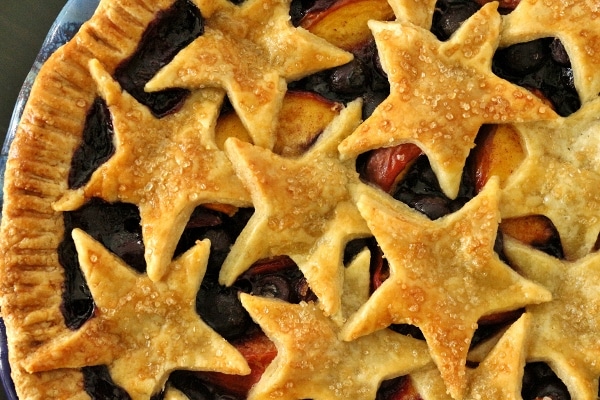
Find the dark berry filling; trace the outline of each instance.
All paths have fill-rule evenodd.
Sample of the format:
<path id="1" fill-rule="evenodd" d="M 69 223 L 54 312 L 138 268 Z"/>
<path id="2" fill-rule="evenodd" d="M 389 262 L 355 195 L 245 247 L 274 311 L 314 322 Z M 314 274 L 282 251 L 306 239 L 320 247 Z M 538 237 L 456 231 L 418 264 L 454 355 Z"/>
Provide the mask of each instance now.
<path id="1" fill-rule="evenodd" d="M 207 273 L 203 281 L 196 303 L 197 311 L 204 321 L 223 337 L 230 340 L 236 339 L 254 332 L 258 330 L 241 304 L 238 297 L 239 292 L 243 292 L 258 296 L 276 298 L 292 303 L 315 300 L 316 298 L 310 289 L 305 278 L 294 262 L 287 255 L 263 260 L 256 263 L 247 271 L 239 277 L 231 287 L 224 287 L 218 283 L 218 268 L 212 273 Z"/>
<path id="2" fill-rule="evenodd" d="M 94 303 L 80 268 L 74 243 L 69 232 L 76 228 L 82 229 L 126 262 L 132 267 L 141 272 L 145 271 L 144 248 L 142 240 L 139 213 L 137 207 L 129 204 L 109 204 L 100 200 L 93 200 L 78 210 L 64 213 L 65 236 L 59 247 L 59 260 L 65 271 L 65 279 L 62 310 L 67 326 L 72 329 L 77 329 L 88 319 L 92 316 L 94 309 Z"/>
<path id="3" fill-rule="evenodd" d="M 220 388 L 207 382 L 199 377 L 198 374 L 186 371 L 176 371 L 170 375 L 169 384 L 183 393 L 191 400 L 236 400 L 240 398 L 224 391 Z"/>
<path id="4" fill-rule="evenodd" d="M 549 100 L 558 114 L 562 116 L 567 116 L 578 110 L 581 105 L 579 97 L 574 85 L 573 71 L 567 54 L 559 39 L 545 38 L 523 43 L 517 44 L 498 50 L 493 59 L 493 72 L 501 77 L 535 92 L 539 91 L 545 98 Z"/>
<path id="5" fill-rule="evenodd" d="M 208 275 L 218 274 L 219 269 L 238 235 L 244 227 L 254 211 L 252 208 L 245 208 L 239 209 L 232 215 L 205 207 L 199 206 L 193 212 L 177 245 L 174 256 L 176 257 L 192 247 L 197 240 L 209 239 L 211 243 L 211 248 L 207 270 Z"/>
<path id="6" fill-rule="evenodd" d="M 177 88 L 151 93 L 144 90 L 145 84 L 183 48 L 204 32 L 204 28 L 202 16 L 194 4 L 188 0 L 177 0 L 172 7 L 158 14 L 157 18 L 149 25 L 133 55 L 118 66 L 114 74 L 116 79 L 126 91 L 151 110 L 155 116 L 162 117 L 176 111 L 190 93 L 186 90 Z M 109 110 L 104 101 L 97 99 L 89 110 L 82 136 L 82 143 L 74 153 L 68 181 L 69 188 L 76 189 L 86 184 L 94 171 L 114 153 L 113 137 L 114 133 Z"/>
<path id="7" fill-rule="evenodd" d="M 104 400 L 108 399 L 115 400 L 130 400 L 131 398 L 126 391 L 114 383 L 106 366 L 94 366 L 82 368 L 84 387 L 86 391 L 92 400 Z"/>
<path id="8" fill-rule="evenodd" d="M 442 41 L 446 40 L 459 28 L 462 23 L 479 10 L 480 6 L 479 4 L 473 1 L 455 0 L 438 0 L 436 6 L 432 22 L 432 27 L 431 31 Z"/>
<path id="9" fill-rule="evenodd" d="M 493 72 L 502 78 L 540 94 L 551 102 L 558 114 L 566 117 L 580 108 L 580 100 L 573 81 L 573 73 L 568 55 L 559 39 L 553 38 L 545 38 L 524 43 L 520 43 L 498 50 L 493 59 Z M 479 9 L 480 5 L 472 0 L 439 0 L 436 4 L 431 31 L 441 40 L 447 40 L 460 26 L 467 19 Z M 504 9 L 500 12 L 509 13 L 511 9 Z"/>
<path id="10" fill-rule="evenodd" d="M 196 309 L 198 313 L 209 326 L 226 339 L 230 340 L 245 334 L 253 323 L 249 315 L 243 307 L 238 297 L 238 289 L 231 287 L 225 287 L 218 284 L 215 280 L 209 277 L 204 279 L 196 300 Z"/>
<path id="11" fill-rule="evenodd" d="M 465 168 L 458 195 L 456 199 L 450 199 L 442 192 L 435 174 L 431 168 L 427 157 L 420 156 L 406 174 L 404 178 L 398 185 L 392 196 L 426 215 L 433 220 L 437 219 L 448 214 L 456 211 L 474 197 L 475 193 L 473 182 L 469 169 Z"/>
<path id="12" fill-rule="evenodd" d="M 275 298 L 296 304 L 302 302 L 315 301 L 316 297 L 310 289 L 305 278 L 294 261 L 286 255 L 258 261 L 246 272 L 240 276 L 234 285 L 241 291 L 255 295 L 265 297 Z"/>
<path id="13" fill-rule="evenodd" d="M 177 0 L 172 7 L 159 14 L 146 30 L 134 54 L 117 68 L 115 72 L 115 77 L 122 87 L 140 102 L 148 107 L 158 118 L 178 110 L 189 93 L 187 90 L 175 88 L 157 92 L 146 92 L 143 87 L 161 68 L 170 62 L 177 53 L 204 32 L 204 25 L 202 16 L 196 6 L 189 0 Z"/>
<path id="14" fill-rule="evenodd" d="M 112 121 L 109 110 L 105 102 L 101 99 L 97 98 L 89 111 L 86 119 L 82 136 L 82 142 L 73 155 L 68 181 L 69 189 L 76 189 L 85 185 L 89 180 L 93 172 L 113 155 L 115 150 L 113 143 L 114 131 Z"/>
<path id="15" fill-rule="evenodd" d="M 362 97 L 364 102 L 363 109 L 363 118 L 367 118 L 381 102 L 389 96 L 389 83 L 386 75 L 381 66 L 374 40 L 372 39 L 352 50 L 354 57 L 353 61 L 341 66 L 312 75 L 298 81 L 289 83 L 290 90 L 313 91 L 330 100 L 343 103 Z"/>
<path id="16" fill-rule="evenodd" d="M 401 376 L 399 377 L 383 381 L 377 393 L 376 400 L 420 400 L 421 398 L 413 389 L 409 378 L 405 376 Z"/>
<path id="17" fill-rule="evenodd" d="M 540 362 L 528 363 L 525 367 L 525 371 L 523 381 L 522 396 L 524 400 L 535 400 L 539 399 L 556 400 L 570 400 L 571 397 L 565 385 L 556 375 L 547 364 Z"/>

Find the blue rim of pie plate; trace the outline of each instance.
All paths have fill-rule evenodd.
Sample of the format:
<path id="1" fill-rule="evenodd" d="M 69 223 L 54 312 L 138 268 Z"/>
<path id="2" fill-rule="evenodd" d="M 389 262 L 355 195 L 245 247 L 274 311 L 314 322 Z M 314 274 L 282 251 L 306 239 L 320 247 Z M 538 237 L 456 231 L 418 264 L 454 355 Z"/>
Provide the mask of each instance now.
<path id="1" fill-rule="evenodd" d="M 51 27 L 44 41 L 32 67 L 27 76 L 19 94 L 14 108 L 4 143 L 0 155 L 0 205 L 2 204 L 3 192 L 3 181 L 10 145 L 13 140 L 33 83 L 41 67 L 51 54 L 73 37 L 83 23 L 91 17 L 99 4 L 99 0 L 68 0 Z M 0 318 L 0 378 L 9 400 L 18 400 L 10 374 L 10 367 L 8 361 L 8 352 L 5 325 Z"/>

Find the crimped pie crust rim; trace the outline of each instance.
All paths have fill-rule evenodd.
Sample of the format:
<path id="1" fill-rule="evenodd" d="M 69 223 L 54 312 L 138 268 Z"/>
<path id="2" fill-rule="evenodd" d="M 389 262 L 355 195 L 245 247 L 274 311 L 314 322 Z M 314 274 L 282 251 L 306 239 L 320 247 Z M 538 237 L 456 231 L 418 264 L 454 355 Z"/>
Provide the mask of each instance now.
<path id="1" fill-rule="evenodd" d="M 139 0 L 118 2 L 101 1 L 94 15 L 84 23 L 74 39 L 60 48 L 48 59 L 34 83 L 8 156 L 4 185 L 5 198 L 0 236 L 0 245 L 7 250 L 2 256 L 0 273 L 2 300 L 2 316 L 6 325 L 11 373 L 19 398 L 89 398 L 83 389 L 82 373 L 76 370 L 62 370 L 33 374 L 26 373 L 19 363 L 23 356 L 55 334 L 66 329 L 60 309 L 63 274 L 56 251 L 64 229 L 61 213 L 54 211 L 51 205 L 65 189 L 72 155 L 79 142 L 86 114 L 96 95 L 95 87 L 87 67 L 88 62 L 95 58 L 111 71 L 134 52 L 146 27 L 155 19 L 157 13 L 173 4 L 175 0 L 161 0 L 154 2 Z"/>

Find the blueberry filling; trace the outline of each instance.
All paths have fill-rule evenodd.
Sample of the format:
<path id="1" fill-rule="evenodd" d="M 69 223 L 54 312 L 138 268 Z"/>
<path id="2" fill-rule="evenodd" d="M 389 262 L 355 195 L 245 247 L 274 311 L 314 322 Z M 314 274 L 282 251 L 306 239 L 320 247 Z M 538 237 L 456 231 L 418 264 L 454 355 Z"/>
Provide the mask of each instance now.
<path id="1" fill-rule="evenodd" d="M 214 280 L 209 277 L 204 279 L 196 300 L 196 309 L 202 320 L 218 333 L 226 339 L 231 340 L 236 338 L 245 334 L 253 323 L 250 317 L 242 305 L 238 298 L 238 290 L 233 287 L 225 287 L 220 285 Z"/>
<path id="2" fill-rule="evenodd" d="M 578 110 L 581 105 L 579 97 L 574 85 L 573 73 L 567 53 L 559 40 L 552 38 L 544 38 L 528 42 L 517 44 L 498 50 L 493 59 L 493 72 L 503 78 L 534 91 L 539 91 L 550 101 L 559 115 L 567 116 Z"/>
<path id="3" fill-rule="evenodd" d="M 73 155 L 68 181 L 69 189 L 76 189 L 85 185 L 89 180 L 93 172 L 113 155 L 115 150 L 113 143 L 114 130 L 109 110 L 104 100 L 97 98 L 88 113 L 85 123 L 82 135 L 82 142 Z"/>
<path id="4" fill-rule="evenodd" d="M 146 105 L 156 117 L 162 117 L 176 111 L 181 106 L 188 95 L 189 91 L 177 88 L 154 92 L 146 92 L 143 87 L 161 68 L 170 62 L 177 53 L 204 32 L 204 25 L 202 16 L 196 6 L 189 0 L 177 0 L 172 7 L 160 13 L 145 31 L 137 49 L 131 57 L 119 65 L 115 72 L 115 78 L 121 86 L 142 104 Z"/>
<path id="5" fill-rule="evenodd" d="M 479 4 L 473 1 L 457 0 L 438 0 L 433 17 L 431 30 L 439 40 L 444 41 L 448 39 L 460 26 L 462 23 L 479 10 L 480 6 Z"/>
<path id="6" fill-rule="evenodd" d="M 363 118 L 367 118 L 383 100 L 389 96 L 389 83 L 386 75 L 381 66 L 374 40 L 372 39 L 352 50 L 354 56 L 354 60 L 344 65 L 311 75 L 303 79 L 288 84 L 289 90 L 311 91 L 317 93 L 330 100 L 343 103 L 362 97 L 364 102 L 363 109 Z"/>
<path id="7" fill-rule="evenodd" d="M 185 371 L 176 371 L 170 375 L 169 383 L 170 385 L 182 392 L 191 400 L 235 400 L 239 398 L 228 393 L 217 387 L 209 384 L 203 380 L 196 373 Z"/>
<path id="8" fill-rule="evenodd" d="M 456 199 L 450 199 L 444 195 L 439 186 L 437 178 L 430 165 L 427 157 L 421 156 L 416 161 L 407 173 L 402 181 L 398 185 L 393 197 L 426 215 L 433 220 L 437 219 L 443 216 L 456 211 L 473 198 L 475 194 L 473 182 L 469 169 L 465 168 L 458 195 Z"/>
<path id="9" fill-rule="evenodd" d="M 545 38 L 523 43 L 515 44 L 497 51 L 493 59 L 493 71 L 496 75 L 520 86 L 539 92 L 551 102 L 559 115 L 566 116 L 576 111 L 580 106 L 580 100 L 573 82 L 573 73 L 567 53 L 559 40 L 554 38 Z M 436 4 L 431 31 L 441 40 L 447 40 L 460 26 L 467 19 L 480 8 L 479 4 L 472 0 L 439 0 Z M 510 9 L 500 10 L 509 13 Z"/>
<path id="10" fill-rule="evenodd" d="M 302 302 L 315 301 L 316 297 L 310 289 L 306 280 L 296 264 L 292 259 L 286 256 L 281 256 L 258 261 L 246 272 L 239 277 L 233 286 L 242 291 L 255 295 L 265 297 L 275 298 L 296 304 Z"/>
<path id="11" fill-rule="evenodd" d="M 104 400 L 108 399 L 115 400 L 130 400 L 131 398 L 125 390 L 115 385 L 106 366 L 94 366 L 92 367 L 86 367 L 82 368 L 82 371 L 84 379 L 84 388 L 92 400 Z"/>
<path id="12" fill-rule="evenodd" d="M 231 246 L 254 212 L 252 208 L 244 208 L 237 210 L 233 216 L 204 207 L 200 206 L 194 210 L 177 245 L 174 256 L 176 257 L 183 253 L 194 245 L 197 240 L 209 239 L 211 242 L 211 248 L 207 270 L 208 275 L 218 274 L 219 269 L 228 253 Z"/>
<path id="13" fill-rule="evenodd" d="M 292 303 L 316 300 L 315 295 L 310 289 L 305 278 L 294 262 L 287 255 L 259 261 L 237 279 L 231 287 L 224 287 L 218 283 L 218 268 L 214 269 L 205 276 L 196 303 L 197 312 L 207 324 L 222 336 L 229 340 L 234 340 L 254 333 L 259 330 L 241 304 L 238 297 L 238 292 L 243 292 L 258 296 L 276 298 Z"/>
<path id="14" fill-rule="evenodd" d="M 525 371 L 523 381 L 522 395 L 525 400 L 543 399 L 552 400 L 570 400 L 571 398 L 567 388 L 546 363 L 539 362 L 529 363 L 525 366 Z"/>
<path id="15" fill-rule="evenodd" d="M 80 268 L 74 243 L 70 235 L 71 231 L 76 228 L 82 229 L 126 262 L 132 267 L 141 272 L 145 271 L 144 248 L 142 240 L 139 213 L 137 207 L 129 204 L 109 204 L 101 200 L 94 199 L 78 210 L 63 213 L 66 234 L 58 249 L 59 260 L 65 271 L 65 279 L 62 309 L 66 325 L 72 329 L 77 329 L 88 319 L 93 315 L 94 303 Z"/>

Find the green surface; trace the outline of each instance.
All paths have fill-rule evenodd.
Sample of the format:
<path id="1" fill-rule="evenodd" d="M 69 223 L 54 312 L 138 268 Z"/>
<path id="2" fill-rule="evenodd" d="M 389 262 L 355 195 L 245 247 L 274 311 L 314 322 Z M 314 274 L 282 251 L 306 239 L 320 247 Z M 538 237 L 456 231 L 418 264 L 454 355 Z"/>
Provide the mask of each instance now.
<path id="1" fill-rule="evenodd" d="M 14 104 L 22 84 L 35 58 L 50 27 L 67 0 L 0 0 L 0 134 L 3 142 L 8 127 Z"/>

